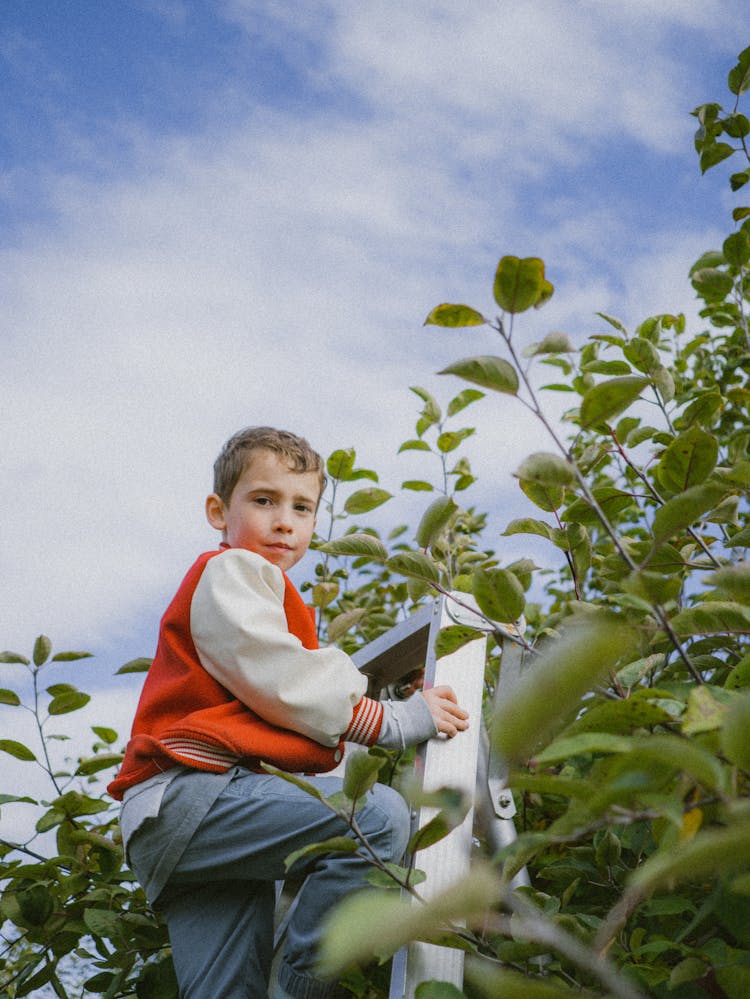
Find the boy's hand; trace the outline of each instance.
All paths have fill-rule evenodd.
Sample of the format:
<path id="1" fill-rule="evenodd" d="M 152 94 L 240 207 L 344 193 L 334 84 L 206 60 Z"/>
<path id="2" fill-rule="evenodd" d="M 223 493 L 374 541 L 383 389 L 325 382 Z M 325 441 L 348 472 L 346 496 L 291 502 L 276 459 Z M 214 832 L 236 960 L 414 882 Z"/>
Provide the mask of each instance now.
<path id="1" fill-rule="evenodd" d="M 469 728 L 468 713 L 458 705 L 455 693 L 450 686 L 443 685 L 422 691 L 422 696 L 427 703 L 439 733 L 451 738 L 461 731 Z"/>

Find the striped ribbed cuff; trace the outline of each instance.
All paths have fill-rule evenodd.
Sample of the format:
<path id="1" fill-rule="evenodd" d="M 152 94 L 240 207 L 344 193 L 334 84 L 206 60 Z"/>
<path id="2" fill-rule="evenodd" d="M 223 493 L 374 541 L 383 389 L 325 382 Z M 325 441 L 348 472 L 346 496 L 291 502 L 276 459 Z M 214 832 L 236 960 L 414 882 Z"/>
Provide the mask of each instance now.
<path id="1" fill-rule="evenodd" d="M 381 728 L 383 716 L 383 707 L 379 702 L 364 695 L 356 705 L 348 728 L 342 735 L 342 740 L 370 746 L 376 742 Z"/>

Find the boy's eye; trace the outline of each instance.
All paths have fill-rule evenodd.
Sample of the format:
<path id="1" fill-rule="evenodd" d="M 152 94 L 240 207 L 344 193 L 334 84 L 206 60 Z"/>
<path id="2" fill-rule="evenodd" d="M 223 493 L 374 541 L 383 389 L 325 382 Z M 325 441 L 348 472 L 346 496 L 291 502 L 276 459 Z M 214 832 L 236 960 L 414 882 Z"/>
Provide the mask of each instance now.
<path id="1" fill-rule="evenodd" d="M 312 507 L 306 504 L 299 504 L 295 507 L 299 512 L 312 513 Z"/>
<path id="2" fill-rule="evenodd" d="M 270 498 L 263 496 L 259 496 L 254 499 L 255 503 L 262 506 L 269 505 L 271 501 Z"/>

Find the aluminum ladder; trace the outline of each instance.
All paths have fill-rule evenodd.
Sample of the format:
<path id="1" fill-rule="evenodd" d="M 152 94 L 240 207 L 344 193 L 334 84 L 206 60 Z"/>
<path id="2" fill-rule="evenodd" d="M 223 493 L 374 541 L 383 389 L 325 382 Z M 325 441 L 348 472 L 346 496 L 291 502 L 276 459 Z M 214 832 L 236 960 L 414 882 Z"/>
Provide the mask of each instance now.
<path id="1" fill-rule="evenodd" d="M 486 839 L 493 852 L 517 838 L 513 819 L 515 808 L 501 763 L 492 753 L 482 716 L 485 669 L 485 637 L 478 638 L 438 660 L 435 655 L 435 642 L 441 629 L 452 624 L 483 625 L 472 598 L 463 592 L 439 597 L 352 655 L 355 663 L 371 680 L 372 697 L 387 688 L 391 696 L 400 679 L 416 669 L 425 668 L 425 687 L 447 684 L 454 689 L 459 703 L 470 713 L 470 727 L 450 740 L 432 739 L 419 748 L 418 770 L 423 774 L 423 788 L 428 791 L 447 786 L 466 791 L 473 803 L 463 823 L 445 838 L 420 852 L 417 865 L 428 876 L 419 893 L 427 900 L 464 878 L 469 869 L 475 817 L 481 821 Z M 417 942 L 394 955 L 389 999 L 412 999 L 418 983 L 434 979 L 463 987 L 464 952 L 460 950 Z M 496 704 L 507 699 L 521 675 L 524 665 L 521 645 L 507 637 L 503 640 L 500 675 L 494 694 Z M 422 809 L 413 816 L 414 828 L 422 827 L 433 815 L 434 809 Z M 516 877 L 514 884 L 529 884 L 525 869 Z"/>

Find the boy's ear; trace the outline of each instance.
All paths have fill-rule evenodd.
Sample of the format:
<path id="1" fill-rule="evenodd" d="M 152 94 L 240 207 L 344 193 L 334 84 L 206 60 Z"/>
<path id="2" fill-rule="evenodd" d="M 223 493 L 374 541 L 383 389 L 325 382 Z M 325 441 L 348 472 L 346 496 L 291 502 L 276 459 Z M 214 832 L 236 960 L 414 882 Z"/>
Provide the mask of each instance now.
<path id="1" fill-rule="evenodd" d="M 211 494 L 206 498 L 205 509 L 207 519 L 210 525 L 219 531 L 223 531 L 226 527 L 226 523 L 224 503 L 217 494 Z"/>

